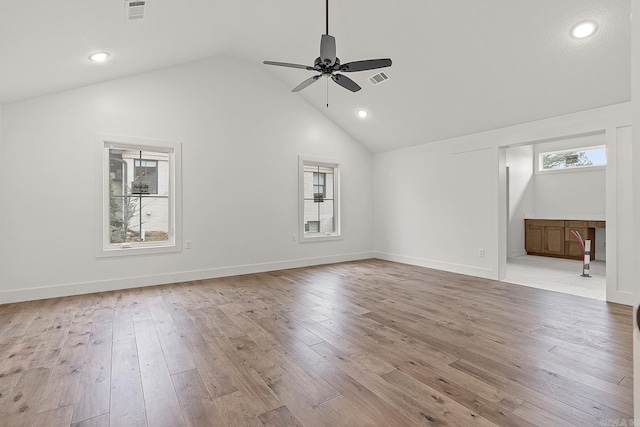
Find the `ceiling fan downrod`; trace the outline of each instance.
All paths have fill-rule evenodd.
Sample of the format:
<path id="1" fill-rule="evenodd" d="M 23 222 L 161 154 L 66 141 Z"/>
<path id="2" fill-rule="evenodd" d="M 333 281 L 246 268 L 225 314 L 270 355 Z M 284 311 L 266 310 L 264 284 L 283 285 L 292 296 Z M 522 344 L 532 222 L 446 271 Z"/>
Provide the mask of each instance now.
<path id="1" fill-rule="evenodd" d="M 329 0 L 326 0 L 326 35 L 329 35 Z"/>

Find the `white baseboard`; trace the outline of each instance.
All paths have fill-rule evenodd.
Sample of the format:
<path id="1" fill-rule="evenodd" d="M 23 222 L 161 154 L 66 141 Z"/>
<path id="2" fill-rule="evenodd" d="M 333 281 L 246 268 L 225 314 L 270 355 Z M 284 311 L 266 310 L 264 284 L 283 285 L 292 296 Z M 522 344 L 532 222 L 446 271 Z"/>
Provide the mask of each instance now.
<path id="1" fill-rule="evenodd" d="M 626 292 L 614 291 L 607 289 L 606 298 L 607 302 L 610 302 L 630 306 L 634 306 L 634 294 Z"/>
<path id="2" fill-rule="evenodd" d="M 455 273 L 497 280 L 497 273 L 490 269 L 475 267 L 471 267 L 467 265 L 456 264 L 402 255 L 393 254 L 381 252 L 375 252 L 375 257 L 380 259 L 429 268 Z"/>
<path id="3" fill-rule="evenodd" d="M 376 257 L 373 252 L 356 253 L 273 262 L 180 272 L 165 274 L 114 279 L 50 286 L 37 287 L 25 289 L 0 291 L 0 304 L 60 297 L 141 287 L 233 276 L 311 266 L 368 259 Z"/>
<path id="4" fill-rule="evenodd" d="M 456 273 L 496 280 L 493 270 L 425 259 L 381 252 L 364 252 L 360 253 L 347 254 L 245 265 L 179 272 L 167 274 L 124 278 L 50 286 L 37 287 L 25 289 L 0 291 L 0 304 L 35 300 L 68 296 L 133 288 L 233 276 L 335 263 L 375 258 Z M 633 305 L 633 294 L 608 291 L 607 300 L 611 302 L 627 305 Z"/>
<path id="5" fill-rule="evenodd" d="M 510 257 L 514 257 L 527 255 L 527 253 L 525 249 L 518 249 L 514 250 L 511 250 L 509 256 Z"/>

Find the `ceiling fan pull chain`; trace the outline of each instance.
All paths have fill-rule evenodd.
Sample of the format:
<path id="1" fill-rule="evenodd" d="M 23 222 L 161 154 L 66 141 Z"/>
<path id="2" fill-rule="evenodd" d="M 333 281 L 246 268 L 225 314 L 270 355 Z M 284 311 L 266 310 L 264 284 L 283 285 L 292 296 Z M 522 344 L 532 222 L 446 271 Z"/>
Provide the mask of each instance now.
<path id="1" fill-rule="evenodd" d="M 329 82 L 328 84 L 329 79 L 327 77 L 326 82 L 326 98 L 327 100 L 326 107 L 329 108 Z"/>

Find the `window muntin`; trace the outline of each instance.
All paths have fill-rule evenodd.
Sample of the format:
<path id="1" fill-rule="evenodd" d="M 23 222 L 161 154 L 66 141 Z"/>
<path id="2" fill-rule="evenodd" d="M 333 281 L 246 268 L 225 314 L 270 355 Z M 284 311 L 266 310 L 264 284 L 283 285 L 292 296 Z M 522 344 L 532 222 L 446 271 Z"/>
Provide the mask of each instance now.
<path id="1" fill-rule="evenodd" d="M 328 238 L 340 236 L 339 218 L 338 187 L 338 163 L 320 162 L 308 159 L 303 159 L 300 166 L 301 174 L 300 180 L 301 190 L 301 220 L 300 233 L 303 242 L 306 239 Z"/>
<path id="2" fill-rule="evenodd" d="M 96 254 L 100 256 L 114 256 L 179 251 L 181 247 L 179 237 L 179 220 L 176 206 L 180 200 L 180 195 L 176 191 L 180 176 L 180 144 L 166 141 L 151 141 L 146 139 L 103 135 L 98 135 L 97 139 L 102 167 L 100 171 L 101 192 L 100 211 L 101 232 Z"/>
<path id="3" fill-rule="evenodd" d="M 538 171 L 566 170 L 578 168 L 582 168 L 602 166 L 606 166 L 606 146 L 595 146 L 583 148 L 540 153 L 538 156 Z"/>

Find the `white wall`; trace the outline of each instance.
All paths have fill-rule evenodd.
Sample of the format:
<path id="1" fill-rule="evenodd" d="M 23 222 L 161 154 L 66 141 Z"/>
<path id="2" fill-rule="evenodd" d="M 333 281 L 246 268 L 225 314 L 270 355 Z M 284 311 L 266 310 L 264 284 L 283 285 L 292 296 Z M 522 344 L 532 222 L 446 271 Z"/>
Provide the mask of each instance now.
<path id="1" fill-rule="evenodd" d="M 165 69 L 4 106 L 0 171 L 0 204 L 3 208 L 0 230 L 0 303 L 12 301 L 203 278 L 369 257 L 373 246 L 372 155 L 259 65 L 228 58 L 217 58 Z M 193 240 L 193 248 L 176 254 L 99 259 L 94 256 L 95 200 L 94 133 L 100 133 L 178 141 L 183 144 L 183 239 Z M 316 243 L 299 243 L 291 238 L 297 233 L 298 155 L 339 159 L 342 177 L 342 240 Z"/>
<path id="2" fill-rule="evenodd" d="M 535 214 L 537 218 L 554 219 L 572 219 L 605 220 L 606 202 L 606 173 L 604 167 L 590 169 L 586 168 L 548 172 L 535 173 L 534 180 L 534 196 Z M 534 159 L 537 159 L 539 153 L 600 145 L 606 145 L 606 136 L 603 132 L 599 134 L 535 144 Z"/>
<path id="3" fill-rule="evenodd" d="M 1 173 L 2 167 L 2 159 L 3 155 L 2 144 L 2 134 L 3 114 L 2 116 L 3 108 L 0 104 L 0 187 L 2 184 L 2 177 Z M 4 208 L 4 204 L 2 199 L 0 196 L 0 231 L 2 228 L 2 213 Z M 3 262 L 0 258 L 0 271 L 4 270 L 3 269 Z"/>
<path id="4" fill-rule="evenodd" d="M 509 169 L 509 223 L 507 249 L 507 253 L 509 257 L 522 255 L 526 255 L 524 236 L 524 219 L 530 216 L 534 211 L 534 169 L 533 146 L 531 145 L 516 147 L 511 147 L 506 150 L 506 164 Z"/>
<path id="5" fill-rule="evenodd" d="M 637 18 L 632 20 L 632 34 L 631 65 L 633 110 L 632 115 L 633 123 L 640 123 L 640 48 L 640 22 Z M 632 143 L 631 162 L 633 166 L 631 178 L 632 188 L 632 199 L 631 210 L 634 218 L 640 218 L 640 132 L 635 131 L 632 136 Z M 640 420 L 640 331 L 633 320 L 634 374 L 634 415 L 636 420 Z M 634 320 L 640 299 L 640 263 L 636 261 L 640 259 L 640 245 L 636 244 L 640 241 L 640 227 L 635 227 L 632 233 L 632 238 L 635 242 L 633 256 L 635 261 L 632 284 L 634 291 Z M 640 1 L 632 1 L 632 14 L 636 17 L 640 16 Z"/>
<path id="6" fill-rule="evenodd" d="M 485 225 L 491 222 L 491 185 L 487 185 L 492 177 L 492 151 L 488 149 L 456 154 L 437 144 L 423 146 L 380 154 L 374 157 L 375 176 L 374 180 L 375 198 L 376 250 L 384 256 L 393 255 L 391 259 L 448 270 L 460 271 L 485 276 L 491 273 L 490 257 L 478 258 L 478 252 L 481 248 L 490 253 L 491 229 Z"/>
<path id="7" fill-rule="evenodd" d="M 503 278 L 506 255 L 506 212 L 502 212 L 500 201 L 504 196 L 499 158 L 502 147 L 530 144 L 556 139 L 565 139 L 575 136 L 606 132 L 607 144 L 615 152 L 619 129 L 630 125 L 630 103 L 617 105 L 528 123 L 405 149 L 374 155 L 375 251 L 380 258 L 495 279 Z M 617 165 L 614 159 L 611 180 L 607 174 L 607 186 L 614 186 L 610 196 L 607 190 L 606 210 L 608 222 L 607 247 L 622 253 L 631 253 L 629 242 L 623 240 L 619 249 L 617 240 L 631 221 L 625 217 L 617 218 L 618 202 L 615 189 L 618 183 L 630 174 L 629 164 Z M 618 277 L 608 278 L 608 299 L 629 304 L 630 292 L 618 283 L 629 283 L 626 270 Z M 485 249 L 485 257 L 480 257 L 480 249 Z"/>

